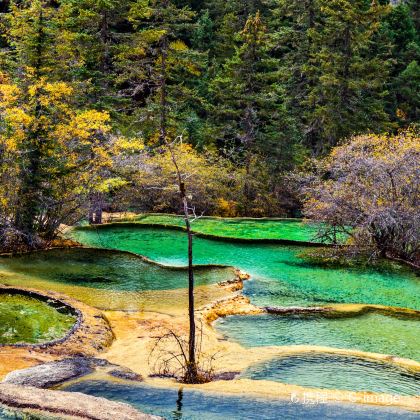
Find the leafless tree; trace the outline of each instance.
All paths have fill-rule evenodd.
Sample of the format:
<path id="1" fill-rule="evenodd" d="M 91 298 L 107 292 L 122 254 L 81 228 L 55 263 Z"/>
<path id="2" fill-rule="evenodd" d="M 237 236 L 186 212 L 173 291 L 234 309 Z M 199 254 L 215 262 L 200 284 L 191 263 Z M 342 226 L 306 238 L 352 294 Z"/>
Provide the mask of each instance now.
<path id="1" fill-rule="evenodd" d="M 347 244 L 356 251 L 366 251 L 378 256 L 404 260 L 415 265 L 419 265 L 420 199 L 419 193 L 420 179 L 420 139 L 416 130 L 409 130 L 394 136 L 367 135 L 354 137 L 350 142 L 334 149 L 329 157 L 315 164 L 312 173 L 303 177 L 302 188 L 305 203 L 304 210 L 307 217 L 323 222 L 321 236 L 330 242 L 336 242 L 339 235 L 349 238 Z"/>
<path id="2" fill-rule="evenodd" d="M 172 146 L 172 143 L 168 141 L 165 135 L 165 145 L 169 150 L 173 164 L 175 168 L 181 203 L 184 215 L 184 220 L 188 238 L 188 303 L 189 329 L 188 352 L 188 357 L 186 360 L 186 367 L 184 379 L 184 382 L 189 383 L 195 383 L 199 382 L 198 371 L 196 357 L 196 335 L 195 312 L 194 285 L 193 252 L 193 233 L 191 229 L 191 217 L 196 220 L 197 218 L 194 207 L 189 204 L 186 189 L 185 181 L 178 165 L 176 155 Z M 175 142 L 180 141 L 182 142 L 182 134 L 175 139 Z"/>

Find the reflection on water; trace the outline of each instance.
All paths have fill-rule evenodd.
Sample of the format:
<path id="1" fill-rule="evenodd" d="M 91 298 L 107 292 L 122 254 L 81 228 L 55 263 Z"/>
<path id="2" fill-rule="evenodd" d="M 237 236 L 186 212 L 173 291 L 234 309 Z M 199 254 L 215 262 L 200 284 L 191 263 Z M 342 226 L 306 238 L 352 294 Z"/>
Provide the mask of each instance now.
<path id="1" fill-rule="evenodd" d="M 305 249 L 278 245 L 248 244 L 216 241 L 195 237 L 194 246 L 194 264 L 222 264 L 235 266 L 251 274 L 254 280 L 245 284 L 245 292 L 255 304 L 279 306 L 292 304 L 297 305 L 308 305 L 321 302 L 362 303 L 379 304 L 420 309 L 420 283 L 414 274 L 410 271 L 396 268 L 389 271 L 372 269 L 324 268 L 316 265 L 304 264 L 299 256 Z M 88 229 L 79 229 L 72 232 L 74 239 L 91 246 L 124 250 L 142 254 L 156 261 L 170 265 L 185 265 L 187 261 L 186 256 L 187 245 L 185 233 L 157 228 L 107 226 L 98 230 Z"/>
<path id="2" fill-rule="evenodd" d="M 99 381 L 89 381 L 76 383 L 66 388 L 67 391 L 82 392 L 87 394 L 127 403 L 144 412 L 162 416 L 168 419 L 220 420 L 271 419 L 293 420 L 300 419 L 340 419 L 344 420 L 365 419 L 405 419 L 409 420 L 418 418 L 416 414 L 401 410 L 365 406 L 329 404 L 308 405 L 293 403 L 289 401 L 262 399 L 204 393 L 185 389 L 180 392 L 175 389 L 154 388 L 143 384 L 137 385 L 130 385 Z"/>
<path id="3" fill-rule="evenodd" d="M 294 384 L 308 387 L 360 391 L 369 391 L 381 393 L 400 395 L 420 395 L 420 375 L 412 373 L 391 365 L 349 356 L 317 354 L 302 354 L 292 356 L 275 358 L 266 362 L 254 365 L 244 372 L 241 377 L 259 380 L 268 380 L 290 384 Z"/>
<path id="4" fill-rule="evenodd" d="M 414 318 L 410 318 L 387 316 L 376 313 L 370 313 L 362 315 L 349 317 L 328 318 L 317 315 L 290 315 L 286 316 L 265 314 L 256 316 L 233 316 L 215 321 L 215 328 L 231 340 L 235 341 L 246 347 L 252 347 L 281 345 L 314 345 L 348 349 L 349 348 L 370 352 L 395 355 L 420 361 L 420 348 L 418 344 L 418 337 L 420 337 L 420 322 Z"/>

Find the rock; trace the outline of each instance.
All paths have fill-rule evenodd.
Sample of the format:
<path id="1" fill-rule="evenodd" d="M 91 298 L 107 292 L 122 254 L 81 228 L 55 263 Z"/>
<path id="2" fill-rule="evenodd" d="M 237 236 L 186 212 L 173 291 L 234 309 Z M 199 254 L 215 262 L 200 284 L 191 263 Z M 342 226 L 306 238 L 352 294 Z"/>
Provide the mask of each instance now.
<path id="1" fill-rule="evenodd" d="M 80 357 L 76 357 L 55 362 L 51 362 L 24 369 L 14 371 L 8 374 L 3 381 L 3 383 L 36 387 L 37 388 L 48 388 L 61 383 L 92 373 L 94 370 L 94 366 L 91 359 Z"/>
<path id="2" fill-rule="evenodd" d="M 108 374 L 114 377 L 116 377 L 122 379 L 133 381 L 142 381 L 143 379 L 141 375 L 136 373 L 129 369 L 124 367 L 118 367 L 116 368 L 108 371 Z"/>
<path id="3" fill-rule="evenodd" d="M 43 364 L 33 367 L 14 371 L 8 374 L 2 382 L 5 383 L 42 388 L 47 388 L 90 374 L 97 368 L 106 368 L 109 375 L 123 379 L 135 381 L 142 381 L 143 379 L 140 375 L 127 368 L 112 364 L 103 359 L 84 357 L 74 357 L 66 359 Z"/>
<path id="4" fill-rule="evenodd" d="M 218 380 L 225 381 L 233 380 L 241 373 L 238 371 L 234 371 L 232 372 L 224 372 L 216 374 L 213 376 L 213 380 L 218 381 Z"/>
<path id="5" fill-rule="evenodd" d="M 60 391 L 44 390 L 31 387 L 27 387 L 11 384 L 2 383 L 0 386 L 0 403 L 10 408 L 17 408 L 20 410 L 34 410 L 44 415 L 51 414 L 53 418 L 108 420 L 163 420 L 161 417 L 149 415 L 140 412 L 129 405 L 124 403 L 113 402 L 106 399 L 90 396 L 80 393 L 76 393 Z"/>
<path id="6" fill-rule="evenodd" d="M 331 308 L 321 307 L 265 307 L 264 309 L 267 313 L 276 314 L 303 314 L 318 313 L 322 313 L 331 312 L 332 310 Z"/>

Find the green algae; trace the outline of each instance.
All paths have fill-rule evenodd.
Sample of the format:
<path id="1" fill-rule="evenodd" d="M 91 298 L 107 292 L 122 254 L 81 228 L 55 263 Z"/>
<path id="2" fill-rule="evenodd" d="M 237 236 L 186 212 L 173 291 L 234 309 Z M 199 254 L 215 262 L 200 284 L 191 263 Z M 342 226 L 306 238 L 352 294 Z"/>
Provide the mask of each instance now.
<path id="1" fill-rule="evenodd" d="M 300 219 L 265 219 L 219 218 L 203 217 L 192 222 L 192 228 L 194 232 L 224 238 L 251 240 L 286 240 L 302 242 L 318 242 L 317 236 L 319 225 L 315 223 L 305 222 Z M 183 228 L 185 224 L 183 217 L 174 215 L 145 214 L 123 220 L 122 218 L 121 222 L 134 222 L 140 224 Z"/>
<path id="2" fill-rule="evenodd" d="M 4 345 L 9 344 L 38 344 L 62 338 L 66 335 L 76 322 L 76 317 L 70 314 L 66 308 L 57 309 L 46 302 L 35 298 L 19 294 L 2 292 L 0 295 L 0 344 Z"/>
<path id="3" fill-rule="evenodd" d="M 194 238 L 194 264 L 222 264 L 235 266 L 249 273 L 253 280 L 245 283 L 244 293 L 257 305 L 264 306 L 316 305 L 326 303 L 356 303 L 373 304 L 420 309 L 420 284 L 415 274 L 409 270 L 395 265 L 382 270 L 378 268 L 366 268 L 324 267 L 309 263 L 300 256 L 305 248 L 294 246 L 284 246 L 276 244 L 268 244 L 223 242 L 201 238 Z M 129 251 L 144 255 L 151 259 L 167 265 L 184 266 L 187 262 L 187 241 L 185 233 L 161 228 L 155 228 L 117 225 L 95 230 L 82 228 L 71 231 L 71 237 L 85 245 Z"/>
<path id="4" fill-rule="evenodd" d="M 313 388 L 373 392 L 395 395 L 407 395 L 411 396 L 420 394 L 420 375 L 416 374 L 386 363 L 376 362 L 351 356 L 316 354 L 306 354 L 284 357 L 280 357 L 252 366 L 243 373 L 241 377 L 259 380 L 270 380 L 283 383 L 299 385 Z"/>
<path id="5" fill-rule="evenodd" d="M 416 318 L 410 317 L 384 315 L 374 312 L 361 315 L 333 318 L 328 318 L 318 315 L 272 315 L 266 314 L 254 316 L 234 316 L 216 321 L 215 326 L 217 330 L 230 340 L 237 342 L 246 347 L 272 346 L 305 345 L 325 346 L 343 349 L 354 349 L 369 352 L 387 354 L 420 361 L 420 348 L 418 344 L 418 337 L 420 337 L 420 323 Z"/>

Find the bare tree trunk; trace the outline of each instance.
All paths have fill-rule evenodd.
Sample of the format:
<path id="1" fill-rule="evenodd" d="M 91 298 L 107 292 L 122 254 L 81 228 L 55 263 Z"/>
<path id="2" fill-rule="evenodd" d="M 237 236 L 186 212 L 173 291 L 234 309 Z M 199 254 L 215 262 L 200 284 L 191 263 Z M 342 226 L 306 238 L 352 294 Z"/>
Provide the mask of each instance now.
<path id="1" fill-rule="evenodd" d="M 188 201 L 186 193 L 185 184 L 182 178 L 176 158 L 175 154 L 170 143 L 166 140 L 165 143 L 170 152 L 172 161 L 176 170 L 179 190 L 183 209 L 184 217 L 188 238 L 188 303 L 189 329 L 188 352 L 188 360 L 186 368 L 186 374 L 184 380 L 187 383 L 199 383 L 198 371 L 196 357 L 196 335 L 195 312 L 194 283 L 193 256 L 193 235 L 190 221 Z"/>
<path id="2" fill-rule="evenodd" d="M 199 383 L 196 356 L 196 334 L 194 292 L 193 248 L 193 235 L 191 229 L 188 202 L 185 187 L 177 161 L 175 154 L 168 139 L 167 126 L 167 110 L 168 106 L 167 97 L 167 64 L 168 40 L 166 35 L 162 41 L 160 87 L 160 116 L 159 139 L 160 143 L 168 148 L 176 171 L 179 191 L 183 209 L 184 217 L 188 238 L 188 302 L 189 330 L 188 353 L 188 359 L 184 381 L 188 383 Z"/>
<path id="3" fill-rule="evenodd" d="M 180 185 L 180 192 L 183 204 L 184 216 L 188 239 L 188 296 L 189 308 L 188 306 L 189 324 L 188 361 L 187 372 L 185 380 L 188 383 L 196 383 L 198 375 L 195 355 L 196 351 L 196 328 L 195 321 L 194 282 L 193 259 L 193 237 L 189 217 L 188 203 L 185 191 L 185 186 L 183 182 Z"/>
<path id="4" fill-rule="evenodd" d="M 90 203 L 89 212 L 88 216 L 89 224 L 94 224 L 99 225 L 97 224 L 102 224 L 103 204 L 104 198 L 102 193 L 98 192 L 94 193 L 92 193 L 90 197 Z"/>
<path id="5" fill-rule="evenodd" d="M 189 330 L 188 353 L 188 359 L 184 381 L 188 383 L 198 383 L 198 373 L 196 357 L 196 333 L 194 299 L 194 281 L 193 258 L 193 236 L 190 223 L 188 201 L 185 188 L 175 154 L 169 141 L 168 142 L 167 121 L 168 102 L 167 99 L 167 65 L 168 43 L 168 39 L 165 35 L 161 45 L 160 90 L 160 117 L 159 138 L 160 144 L 166 146 L 170 152 L 172 161 L 176 170 L 178 186 L 183 209 L 184 217 L 188 238 L 188 302 Z"/>
<path id="6" fill-rule="evenodd" d="M 168 46 L 166 36 L 162 42 L 161 64 L 160 87 L 160 129 L 159 127 L 160 134 L 159 139 L 161 144 L 167 144 L 167 90 L 166 84 L 167 72 L 166 62 L 167 58 L 167 50 Z"/>

